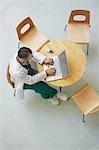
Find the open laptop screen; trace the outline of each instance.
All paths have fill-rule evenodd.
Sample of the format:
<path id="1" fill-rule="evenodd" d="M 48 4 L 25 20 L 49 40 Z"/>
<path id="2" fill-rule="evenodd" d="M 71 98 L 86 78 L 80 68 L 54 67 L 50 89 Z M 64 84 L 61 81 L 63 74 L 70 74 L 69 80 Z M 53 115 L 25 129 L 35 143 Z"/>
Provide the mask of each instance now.
<path id="1" fill-rule="evenodd" d="M 58 57 L 59 57 L 59 61 L 62 75 L 62 77 L 66 76 L 70 73 L 69 70 L 68 63 L 65 52 L 64 50 Z"/>

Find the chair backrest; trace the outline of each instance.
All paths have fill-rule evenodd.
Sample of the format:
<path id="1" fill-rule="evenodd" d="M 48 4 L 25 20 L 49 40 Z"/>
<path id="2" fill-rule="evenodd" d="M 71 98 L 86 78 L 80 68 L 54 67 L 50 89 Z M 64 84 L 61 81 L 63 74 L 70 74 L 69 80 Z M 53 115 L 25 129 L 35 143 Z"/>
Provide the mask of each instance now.
<path id="1" fill-rule="evenodd" d="M 84 24 L 90 24 L 90 11 L 87 10 L 74 10 L 71 12 L 68 23 L 84 23 Z M 76 17 L 79 17 L 78 19 Z M 80 17 L 82 18 L 80 19 Z M 79 17 L 79 16 L 81 16 Z"/>
<path id="2" fill-rule="evenodd" d="M 28 17 L 22 21 L 17 27 L 16 29 L 19 40 L 21 40 L 25 35 L 31 31 L 31 28 L 32 30 L 34 26 L 35 28 L 35 26 L 30 18 L 31 17 Z M 22 34 L 22 29 L 26 26 L 28 25 L 28 27 Z"/>
<path id="3" fill-rule="evenodd" d="M 10 65 L 8 64 L 7 68 L 6 77 L 9 84 L 14 88 L 14 84 L 11 80 L 9 70 Z"/>

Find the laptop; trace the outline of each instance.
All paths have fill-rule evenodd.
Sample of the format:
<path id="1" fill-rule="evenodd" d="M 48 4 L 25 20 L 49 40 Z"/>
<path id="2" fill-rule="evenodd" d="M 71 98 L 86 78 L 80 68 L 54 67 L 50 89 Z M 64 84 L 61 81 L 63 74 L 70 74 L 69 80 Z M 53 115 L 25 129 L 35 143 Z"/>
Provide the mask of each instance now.
<path id="1" fill-rule="evenodd" d="M 46 71 L 49 67 L 54 68 L 56 69 L 56 73 L 55 76 L 48 76 L 46 79 L 46 81 L 51 81 L 61 79 L 69 75 L 70 73 L 70 71 L 68 63 L 66 56 L 66 54 L 64 50 L 59 56 L 53 56 L 48 58 L 52 58 L 54 62 L 54 64 L 52 65 L 47 65 L 43 64 L 44 71 L 45 69 Z"/>

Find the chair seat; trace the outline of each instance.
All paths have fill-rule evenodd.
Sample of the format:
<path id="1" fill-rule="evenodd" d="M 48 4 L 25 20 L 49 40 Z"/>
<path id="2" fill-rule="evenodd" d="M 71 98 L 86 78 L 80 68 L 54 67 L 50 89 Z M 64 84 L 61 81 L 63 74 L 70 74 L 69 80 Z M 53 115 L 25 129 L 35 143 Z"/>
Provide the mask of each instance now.
<path id="1" fill-rule="evenodd" d="M 72 24 L 68 24 L 68 39 L 76 43 L 83 44 L 88 44 L 89 42 L 89 25 L 87 24 L 82 24 L 78 23 L 80 24 L 74 23 L 76 24 L 72 23 L 74 24 L 70 23 Z"/>
<path id="2" fill-rule="evenodd" d="M 99 110 L 99 97 L 93 88 L 89 85 L 88 85 L 83 88 L 73 96 L 71 97 L 73 97 L 75 102 L 83 113 L 85 115 L 87 115 L 95 112 Z"/>
<path id="3" fill-rule="evenodd" d="M 43 45 L 47 43 L 49 41 L 47 37 L 42 34 L 42 33 L 37 30 L 37 28 L 33 28 L 33 30 L 32 28 L 30 32 L 26 34 L 26 36 L 21 39 L 21 43 L 25 46 L 27 46 L 32 49 L 36 51 L 39 51 L 42 46 L 43 48 Z"/>

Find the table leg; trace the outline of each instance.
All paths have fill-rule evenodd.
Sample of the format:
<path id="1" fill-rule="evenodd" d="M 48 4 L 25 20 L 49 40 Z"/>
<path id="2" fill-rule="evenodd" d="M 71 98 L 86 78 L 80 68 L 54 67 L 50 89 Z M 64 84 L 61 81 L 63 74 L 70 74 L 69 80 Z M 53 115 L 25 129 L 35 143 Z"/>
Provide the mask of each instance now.
<path id="1" fill-rule="evenodd" d="M 87 54 L 88 56 L 89 48 L 89 44 L 87 44 Z"/>
<path id="2" fill-rule="evenodd" d="M 62 87 L 59 87 L 60 93 L 62 91 Z"/>

